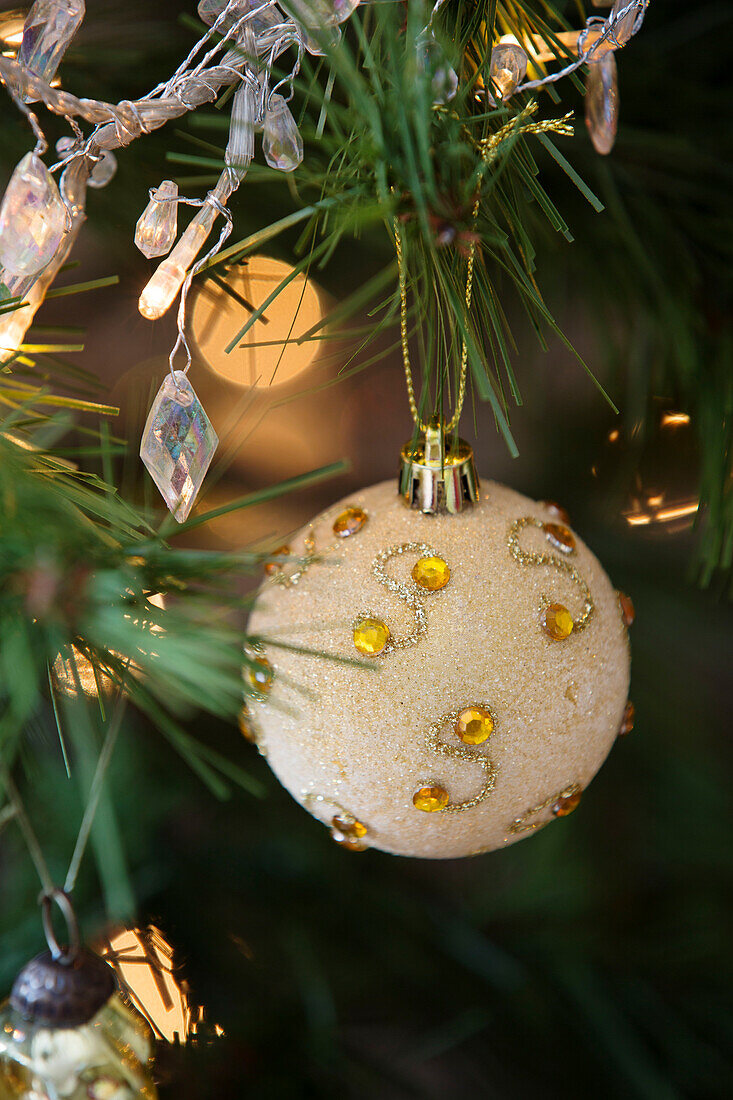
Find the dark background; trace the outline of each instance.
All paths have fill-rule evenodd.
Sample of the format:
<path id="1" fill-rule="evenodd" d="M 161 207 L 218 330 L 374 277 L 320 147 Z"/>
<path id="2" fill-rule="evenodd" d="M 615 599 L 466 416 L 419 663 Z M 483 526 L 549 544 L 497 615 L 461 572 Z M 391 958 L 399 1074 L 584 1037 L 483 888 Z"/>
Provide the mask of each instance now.
<path id="1" fill-rule="evenodd" d="M 543 354 L 516 313 L 517 367 L 525 404 L 511 415 L 521 457 L 511 461 L 485 407 L 465 416 L 464 434 L 476 445 L 479 471 L 537 498 L 559 499 L 616 584 L 634 597 L 632 694 L 637 727 L 614 751 L 576 815 L 505 851 L 461 861 L 427 862 L 341 851 L 278 785 L 259 756 L 235 731 L 196 716 L 192 726 L 260 778 L 267 796 L 216 803 L 153 731 L 132 717 L 110 778 L 139 902 L 139 921 L 156 923 L 172 942 L 194 998 L 226 1036 L 157 1055 L 163 1097 L 420 1097 L 726 1097 L 733 1091 L 731 747 L 728 684 L 730 623 L 719 578 L 704 591 L 692 579 L 696 533 L 684 524 L 629 525 L 639 501 L 662 492 L 668 501 L 695 501 L 700 447 L 690 395 L 666 361 L 669 335 L 647 302 L 642 275 L 614 208 L 597 216 L 549 165 L 547 186 L 576 235 L 576 243 L 542 240 L 539 279 L 563 326 L 622 408 L 616 418 L 559 341 Z M 679 295 L 679 314 L 729 324 L 711 225 L 722 223 L 727 115 L 727 5 L 653 0 L 643 32 L 619 58 L 622 130 L 609 163 L 596 158 L 582 129 L 562 148 L 601 195 L 620 195 L 640 247 Z M 340 384 L 315 389 L 337 378 L 339 351 L 334 346 L 310 371 L 246 404 L 247 392 L 194 362 L 192 380 L 233 458 L 206 491 L 207 506 L 342 457 L 351 459 L 351 472 L 316 489 L 226 519 L 199 535 L 199 544 L 220 549 L 282 538 L 326 504 L 355 488 L 393 475 L 399 447 L 411 431 L 400 364 L 395 355 Z M 185 122 L 121 152 L 119 174 L 106 190 L 91 194 L 73 280 L 118 273 L 121 285 L 44 306 L 41 323 L 84 326 L 86 350 L 76 360 L 98 374 L 121 411 L 133 458 L 120 473 L 131 495 L 144 492 L 133 457 L 151 388 L 157 388 L 174 333 L 170 319 L 153 326 L 138 316 L 135 302 L 150 268 L 132 246 L 132 232 L 151 185 L 185 170 L 165 158 L 190 149 Z M 65 85 L 79 94 L 131 99 L 169 73 L 194 40 L 177 16 L 194 4 L 92 3 L 81 35 L 64 68 Z M 29 806 L 52 865 L 64 866 L 74 842 L 78 802 L 63 786 L 51 719 L 34 728 Z M 38 944 L 35 885 L 14 833 L 7 832 L 0 853 L 3 893 L 0 964 L 4 986 Z M 377 238 L 343 246 L 319 281 L 333 301 L 370 274 L 385 244 Z M 233 203 L 236 240 L 274 217 L 266 187 L 244 184 Z M 28 146 L 27 131 L 8 103 L 3 114 L 3 177 Z M 92 865 L 80 886 L 89 934 L 104 924 Z M 671 409 L 692 414 L 690 426 L 664 430 L 660 418 Z M 682 232 L 694 276 L 689 287 L 677 269 Z M 695 189 L 718 154 L 711 193 Z M 652 204 L 658 224 L 643 221 L 642 196 Z M 287 260 L 290 240 L 269 252 Z M 583 108 L 570 88 L 568 106 Z"/>

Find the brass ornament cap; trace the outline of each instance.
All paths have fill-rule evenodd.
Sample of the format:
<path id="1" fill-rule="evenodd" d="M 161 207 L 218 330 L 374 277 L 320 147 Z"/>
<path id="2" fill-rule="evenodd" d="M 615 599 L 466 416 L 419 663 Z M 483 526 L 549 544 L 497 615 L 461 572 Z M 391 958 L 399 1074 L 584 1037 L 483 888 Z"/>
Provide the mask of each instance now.
<path id="1" fill-rule="evenodd" d="M 541 826 L 560 828 L 550 807 L 577 788 L 586 790 L 615 742 L 629 693 L 629 644 L 615 589 L 603 568 L 574 529 L 574 552 L 570 555 L 550 543 L 543 526 L 558 519 L 550 509 L 502 485 L 484 480 L 480 498 L 458 513 L 426 514 L 407 506 L 392 479 L 351 494 L 316 517 L 290 540 L 293 558 L 315 554 L 295 585 L 287 587 L 265 580 L 249 621 L 275 671 L 270 693 L 247 696 L 271 768 L 292 796 L 324 824 L 324 845 L 343 807 L 369 830 L 363 839 L 348 831 L 349 820 L 340 820 L 337 838 L 400 855 L 428 858 L 454 858 L 496 849 L 535 835 Z M 451 575 L 442 589 L 420 587 L 412 571 L 425 558 L 440 558 Z M 574 625 L 569 635 L 557 640 L 543 630 L 542 612 L 552 604 L 563 605 Z M 369 517 L 361 529 L 342 539 L 333 531 L 334 520 L 348 507 L 360 507 Z M 355 647 L 354 629 L 363 624 L 362 651 Z M 267 637 L 293 646 L 267 645 Z M 511 829 L 518 819 L 531 824 Z"/>
<path id="2" fill-rule="evenodd" d="M 473 450 L 464 439 L 445 438 L 441 425 L 433 419 L 422 437 L 416 443 L 410 440 L 402 448 L 400 463 L 399 490 L 406 503 L 426 514 L 458 513 L 479 499 L 479 479 L 475 468 Z"/>
<path id="3" fill-rule="evenodd" d="M 73 956 L 54 957 L 50 951 L 42 953 L 29 962 L 16 977 L 10 996 L 11 1007 L 25 1019 L 41 1026 L 55 1028 L 76 1028 L 90 1021 L 107 1002 L 117 989 L 113 970 L 102 958 L 81 947 Z"/>

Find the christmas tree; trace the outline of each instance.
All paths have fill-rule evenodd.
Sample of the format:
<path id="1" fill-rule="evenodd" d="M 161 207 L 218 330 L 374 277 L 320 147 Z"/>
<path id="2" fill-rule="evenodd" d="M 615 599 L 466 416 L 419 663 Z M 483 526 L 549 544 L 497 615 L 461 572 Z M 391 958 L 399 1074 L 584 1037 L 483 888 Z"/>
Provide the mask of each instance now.
<path id="1" fill-rule="evenodd" d="M 726 1096 L 733 1062 L 726 896 L 730 828 L 722 725 L 731 534 L 730 228 L 724 60 L 729 17 L 720 6 L 637 0 L 596 7 L 535 3 L 220 0 L 125 7 L 42 0 L 0 16 L 0 73 L 7 96 L 1 225 L 0 828 L 4 1010 L 0 1094 L 11 1096 L 386 1096 L 553 1095 Z M 619 743 L 587 797 L 584 790 L 619 733 Z M 629 631 L 633 645 L 632 705 L 627 702 Z"/>

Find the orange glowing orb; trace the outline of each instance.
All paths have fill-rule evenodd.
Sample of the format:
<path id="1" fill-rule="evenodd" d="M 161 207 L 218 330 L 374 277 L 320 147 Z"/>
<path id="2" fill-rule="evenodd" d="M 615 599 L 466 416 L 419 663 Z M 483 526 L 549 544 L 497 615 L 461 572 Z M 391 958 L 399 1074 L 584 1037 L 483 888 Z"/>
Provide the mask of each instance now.
<path id="1" fill-rule="evenodd" d="M 192 306 L 190 331 L 199 354 L 212 370 L 228 380 L 246 386 L 268 387 L 289 382 L 312 364 L 320 345 L 317 339 L 302 340 L 305 334 L 323 318 L 324 310 L 321 293 L 312 280 L 301 273 L 294 275 L 291 265 L 269 257 L 256 255 L 220 274 L 213 272 L 201 283 Z M 230 353 L 226 351 L 253 313 L 265 305 L 273 291 L 290 275 L 290 280 L 236 344 Z"/>

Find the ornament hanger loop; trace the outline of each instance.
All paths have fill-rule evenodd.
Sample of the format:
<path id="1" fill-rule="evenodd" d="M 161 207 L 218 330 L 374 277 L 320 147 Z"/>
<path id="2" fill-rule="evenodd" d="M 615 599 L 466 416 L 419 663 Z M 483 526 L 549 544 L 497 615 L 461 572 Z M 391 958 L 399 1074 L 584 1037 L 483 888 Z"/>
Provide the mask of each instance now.
<path id="1" fill-rule="evenodd" d="M 416 426 L 420 432 L 425 433 L 431 424 L 422 420 L 416 401 L 412 376 L 408 336 L 407 276 L 402 233 L 398 218 L 395 216 L 393 225 L 398 271 L 400 302 L 400 329 L 403 361 L 411 415 Z M 465 337 L 462 341 L 461 356 L 455 409 L 451 418 L 445 422 L 444 431 L 449 433 L 457 429 L 465 400 L 468 354 L 468 347 Z M 475 235 L 470 244 L 467 266 L 464 321 L 467 326 L 471 308 L 476 245 Z M 479 210 L 479 201 L 477 197 L 472 212 L 472 223 L 475 228 Z"/>
<path id="2" fill-rule="evenodd" d="M 79 928 L 76 916 L 68 894 L 60 888 L 54 887 L 50 891 L 41 893 L 40 899 L 43 927 L 46 940 L 52 956 L 56 960 L 64 962 L 70 962 L 74 960 L 79 952 L 81 944 Z M 57 940 L 53 925 L 52 914 L 52 903 L 57 905 L 63 915 L 66 924 L 69 943 L 63 947 Z"/>

